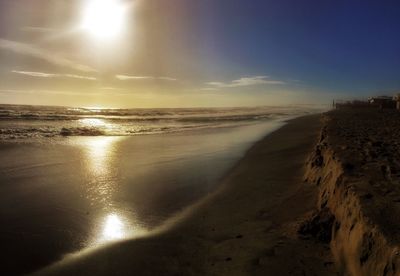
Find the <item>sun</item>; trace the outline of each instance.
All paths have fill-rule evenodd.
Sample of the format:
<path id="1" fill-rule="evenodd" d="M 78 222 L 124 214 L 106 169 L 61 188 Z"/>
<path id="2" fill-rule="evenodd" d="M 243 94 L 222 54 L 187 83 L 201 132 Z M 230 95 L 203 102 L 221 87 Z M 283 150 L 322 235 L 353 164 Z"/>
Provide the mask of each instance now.
<path id="1" fill-rule="evenodd" d="M 97 38 L 104 39 L 109 39 L 117 37 L 123 30 L 126 13 L 126 7 L 122 4 L 120 0 L 87 0 L 86 6 L 84 7 L 82 23 L 82 28 L 90 34 Z"/>

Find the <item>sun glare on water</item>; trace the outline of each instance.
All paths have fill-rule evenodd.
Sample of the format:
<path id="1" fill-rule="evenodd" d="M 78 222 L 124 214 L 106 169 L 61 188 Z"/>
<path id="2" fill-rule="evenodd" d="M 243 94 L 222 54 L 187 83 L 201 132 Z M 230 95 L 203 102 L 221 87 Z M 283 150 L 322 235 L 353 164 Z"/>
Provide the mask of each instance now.
<path id="1" fill-rule="evenodd" d="M 83 126 L 92 127 L 105 127 L 107 125 L 105 121 L 100 119 L 94 118 L 83 118 L 85 119 L 80 119 L 79 121 Z"/>
<path id="2" fill-rule="evenodd" d="M 90 34 L 97 38 L 103 39 L 107 39 L 114 38 L 119 35 L 122 31 L 124 26 L 126 14 L 126 8 L 124 4 L 119 0 L 88 0 L 83 13 L 82 28 Z"/>
<path id="3" fill-rule="evenodd" d="M 106 219 L 103 230 L 103 238 L 106 240 L 115 240 L 123 238 L 125 233 L 124 232 L 124 226 L 122 221 L 117 214 L 109 214 Z"/>

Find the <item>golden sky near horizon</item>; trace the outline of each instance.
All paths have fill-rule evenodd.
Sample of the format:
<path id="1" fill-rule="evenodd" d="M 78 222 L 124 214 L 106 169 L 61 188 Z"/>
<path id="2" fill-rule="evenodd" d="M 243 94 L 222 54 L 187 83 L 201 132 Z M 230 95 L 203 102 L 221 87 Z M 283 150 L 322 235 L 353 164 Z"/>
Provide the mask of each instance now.
<path id="1" fill-rule="evenodd" d="M 267 70 L 242 65 L 240 54 L 236 60 L 225 58 L 215 45 L 219 43 L 219 35 L 213 33 L 213 20 L 212 12 L 206 11 L 199 15 L 196 7 L 185 5 L 184 1 L 140 0 L 127 1 L 121 0 L 75 0 L 71 1 L 55 0 L 17 1 L 1 1 L 0 58 L 0 103 L 114 107 L 168 107 L 269 105 L 301 103 L 320 103 L 329 100 L 329 94 L 320 95 L 301 80 L 284 76 L 271 76 Z"/>

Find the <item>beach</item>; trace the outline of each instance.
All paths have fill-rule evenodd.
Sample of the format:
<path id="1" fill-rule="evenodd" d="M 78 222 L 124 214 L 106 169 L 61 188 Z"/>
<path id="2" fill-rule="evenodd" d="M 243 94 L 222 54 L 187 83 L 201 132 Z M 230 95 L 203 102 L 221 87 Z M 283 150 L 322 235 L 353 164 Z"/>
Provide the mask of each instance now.
<path id="1" fill-rule="evenodd" d="M 0 255 L 5 262 L 3 271 L 9 275 L 16 275 L 34 271 L 61 259 L 64 255 L 149 233 L 163 225 L 194 203 L 215 190 L 224 174 L 242 157 L 247 149 L 255 142 L 284 124 L 283 120 L 268 120 L 232 127 L 212 128 L 169 133 L 129 136 L 78 136 L 13 140 L 0 142 L 0 190 L 0 221 L 2 225 L 0 238 L 3 250 Z M 36 121 L 32 122 L 37 125 L 41 123 Z"/>
<path id="2" fill-rule="evenodd" d="M 149 275 L 308 275 L 332 275 L 335 271 L 328 245 L 300 237 L 297 232 L 300 226 L 313 211 L 317 203 L 318 191 L 316 186 L 306 184 L 303 180 L 306 159 L 317 141 L 320 130 L 320 114 L 295 119 L 255 144 L 237 164 L 226 174 L 217 190 L 191 207 L 174 220 L 172 225 L 164 227 L 152 234 L 118 242 L 94 249 L 84 251 L 68 256 L 63 260 L 37 273 L 37 275 L 128 275 L 132 274 Z"/>
<path id="3" fill-rule="evenodd" d="M 17 175 L 20 182 L 2 186 L 5 198 L 1 201 L 4 259 L 13 256 L 11 264 L 38 264 L 36 259 L 31 259 L 32 263 L 16 258 L 22 252 L 26 253 L 25 258 L 47 252 L 57 242 L 65 240 L 65 245 L 71 246 L 71 240 L 91 229 L 87 226 L 102 217 L 103 223 L 94 227 L 95 231 L 86 234 L 92 238 L 76 247 L 65 248 L 44 262 L 36 269 L 26 270 L 34 275 L 317 275 L 398 275 L 400 244 L 398 218 L 400 214 L 399 165 L 398 161 L 399 145 L 398 140 L 400 113 L 393 109 L 380 109 L 374 106 L 359 107 L 349 105 L 322 114 L 308 115 L 285 121 L 271 121 L 232 128 L 213 129 L 155 136 L 122 138 L 114 137 L 72 137 L 66 145 L 15 144 L 1 145 L 2 152 L 19 158 L 3 161 L 2 173 L 11 179 Z M 39 151 L 43 146 L 45 159 L 69 156 L 71 172 L 66 174 L 65 165 L 38 162 L 42 156 L 36 152 L 27 162 L 34 162 L 34 166 L 22 166 L 22 171 L 15 172 L 9 168 L 29 152 Z M 66 176 L 72 184 L 81 179 L 95 179 L 97 184 L 86 192 L 90 197 L 80 201 L 70 196 L 82 194 L 73 189 L 88 189 L 88 185 L 67 186 L 60 190 L 50 190 L 45 181 L 53 183 L 59 179 L 66 183 Z M 19 205 L 12 195 L 17 194 L 23 204 L 35 202 L 49 212 L 50 216 Z M 54 232 L 44 223 L 50 221 L 75 232 Z M 26 209 L 31 219 L 7 220 Z M 74 204 L 75 211 L 50 208 L 56 206 L 67 206 L 70 199 Z M 42 233 L 18 231 L 27 224 L 30 231 L 40 224 Z M 136 179 L 138 184 L 123 187 L 124 179 L 131 183 Z M 140 153 L 143 149 L 153 149 L 157 154 Z M 17 235 L 10 239 L 5 228 Z M 47 237 L 33 242 L 38 234 Z M 32 242 L 22 251 L 19 246 L 25 246 L 27 241 Z M 83 168 L 86 178 L 79 171 L 79 167 Z M 54 176 L 48 178 L 49 167 Z M 166 142 L 168 147 L 156 146 Z M 31 199 L 32 191 L 36 192 L 36 197 Z M 51 202 L 51 192 L 56 192 Z M 36 180 L 32 186 L 32 176 Z"/>
<path id="4" fill-rule="evenodd" d="M 400 1 L 361 1 L 237 0 L 82 0 L 78 1 L 32 0 L 0 1 L 0 276 L 110 276 L 214 276 L 400 276 L 400 84 L 398 72 L 400 65 Z"/>

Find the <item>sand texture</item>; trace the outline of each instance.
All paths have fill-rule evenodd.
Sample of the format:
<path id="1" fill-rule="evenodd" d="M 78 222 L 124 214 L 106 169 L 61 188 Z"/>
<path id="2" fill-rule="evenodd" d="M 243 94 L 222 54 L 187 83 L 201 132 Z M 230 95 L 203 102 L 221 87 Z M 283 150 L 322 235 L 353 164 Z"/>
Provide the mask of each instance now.
<path id="1" fill-rule="evenodd" d="M 307 237 L 299 238 L 298 230 L 305 218 L 309 216 L 317 204 L 318 187 L 303 182 L 305 162 L 317 140 L 320 129 L 320 115 L 312 115 L 294 120 L 254 145 L 245 156 L 227 175 L 222 182 L 219 190 L 192 208 L 181 221 L 164 231 L 144 237 L 123 241 L 98 249 L 68 257 L 63 261 L 38 272 L 39 275 L 335 275 L 328 244 Z"/>
<path id="2" fill-rule="evenodd" d="M 324 124 L 319 141 L 309 161 L 306 176 L 307 181 L 313 183 L 321 189 L 318 201 L 319 210 L 305 227 L 307 231 L 317 235 L 323 236 L 327 234 L 336 263 L 341 275 L 400 275 L 400 169 L 400 145 L 399 141 L 400 127 L 400 114 L 395 110 L 361 109 L 343 109 L 329 112 L 324 117 Z M 324 218 L 327 225 L 323 228 L 320 224 L 319 218 Z"/>

